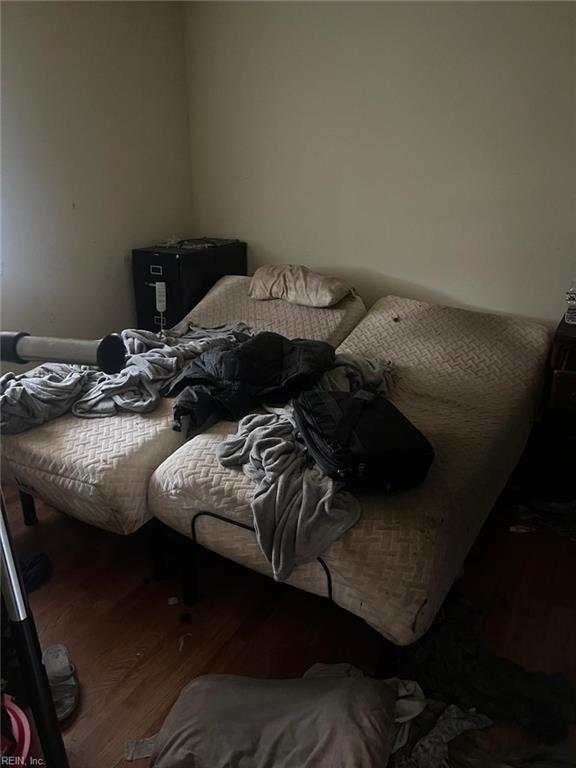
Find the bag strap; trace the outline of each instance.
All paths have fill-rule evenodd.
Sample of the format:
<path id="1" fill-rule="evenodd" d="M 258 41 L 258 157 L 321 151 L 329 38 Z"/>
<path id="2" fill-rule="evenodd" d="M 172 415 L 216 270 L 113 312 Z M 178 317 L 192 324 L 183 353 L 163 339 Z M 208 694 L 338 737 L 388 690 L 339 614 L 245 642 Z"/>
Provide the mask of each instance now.
<path id="1" fill-rule="evenodd" d="M 376 394 L 365 390 L 357 390 L 347 403 L 347 411 L 339 420 L 336 429 L 333 434 L 333 439 L 342 444 L 347 443 L 354 428 L 358 422 L 366 405 L 371 402 L 376 398 Z"/>

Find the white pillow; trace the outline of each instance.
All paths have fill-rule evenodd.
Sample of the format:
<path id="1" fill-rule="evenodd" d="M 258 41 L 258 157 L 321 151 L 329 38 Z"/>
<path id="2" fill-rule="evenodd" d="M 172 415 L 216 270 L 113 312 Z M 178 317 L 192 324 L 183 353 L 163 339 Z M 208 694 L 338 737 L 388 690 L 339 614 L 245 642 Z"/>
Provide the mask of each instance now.
<path id="1" fill-rule="evenodd" d="M 295 304 L 316 307 L 328 307 L 337 303 L 354 290 L 350 284 L 338 278 L 314 272 L 302 265 L 266 265 L 257 269 L 250 283 L 249 290 L 250 297 L 257 300 L 282 299 Z"/>

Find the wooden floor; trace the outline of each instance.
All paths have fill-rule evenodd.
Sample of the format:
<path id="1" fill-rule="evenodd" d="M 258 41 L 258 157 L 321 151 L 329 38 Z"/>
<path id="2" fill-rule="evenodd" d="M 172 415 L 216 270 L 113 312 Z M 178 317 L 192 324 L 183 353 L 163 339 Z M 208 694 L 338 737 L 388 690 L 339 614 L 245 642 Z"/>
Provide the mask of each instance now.
<path id="1" fill-rule="evenodd" d="M 38 503 L 40 524 L 32 529 L 22 526 L 16 492 L 8 490 L 7 501 L 18 552 L 47 552 L 56 568 L 50 581 L 30 597 L 42 645 L 63 642 L 69 648 L 83 690 L 80 712 L 64 731 L 72 768 L 116 768 L 134 765 L 123 760 L 125 742 L 155 734 L 181 688 L 192 678 L 202 673 L 225 672 L 267 677 L 298 677 L 316 661 L 350 662 L 370 672 L 376 666 L 378 635 L 356 618 L 323 599 L 294 590 L 210 555 L 202 566 L 202 600 L 189 612 L 180 605 L 169 605 L 169 599 L 178 595 L 178 584 L 172 579 L 156 582 L 149 579 L 145 536 L 118 537 L 81 524 Z M 547 531 L 522 535 L 510 533 L 505 519 L 493 514 L 470 557 L 462 583 L 465 592 L 479 612 L 479 635 L 492 650 L 533 670 L 562 673 L 576 683 L 576 542 Z"/>

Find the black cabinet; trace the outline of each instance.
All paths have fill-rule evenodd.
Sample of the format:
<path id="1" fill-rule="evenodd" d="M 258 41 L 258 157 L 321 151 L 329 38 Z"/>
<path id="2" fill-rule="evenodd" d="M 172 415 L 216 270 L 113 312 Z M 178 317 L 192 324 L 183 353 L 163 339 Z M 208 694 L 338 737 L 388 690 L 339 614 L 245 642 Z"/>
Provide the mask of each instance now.
<path id="1" fill-rule="evenodd" d="M 246 243 L 236 240 L 226 240 L 214 238 L 198 238 L 180 241 L 169 246 L 154 246 L 133 250 L 133 274 L 137 315 L 137 324 L 139 328 L 158 331 L 163 327 L 171 327 L 198 303 L 210 288 L 224 275 L 247 275 Z M 162 313 L 158 308 L 161 297 L 157 283 L 165 285 L 165 309 Z"/>

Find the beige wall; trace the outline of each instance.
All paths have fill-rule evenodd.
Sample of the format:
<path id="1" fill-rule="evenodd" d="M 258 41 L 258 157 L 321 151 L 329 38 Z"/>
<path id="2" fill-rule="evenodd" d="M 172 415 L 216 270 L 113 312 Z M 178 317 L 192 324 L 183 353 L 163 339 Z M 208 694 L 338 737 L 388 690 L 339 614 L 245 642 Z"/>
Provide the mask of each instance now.
<path id="1" fill-rule="evenodd" d="M 188 234 L 190 214 L 190 166 L 184 54 L 183 5 L 176 3 L 118 2 L 2 3 L 2 184 L 3 328 L 24 329 L 36 334 L 94 337 L 135 324 L 129 262 L 130 249 L 168 236 Z"/>
<path id="2" fill-rule="evenodd" d="M 564 293 L 576 271 L 576 108 L 575 5 L 568 3 L 190 3 L 188 10 L 188 66 L 194 218 L 200 230 L 245 238 L 250 243 L 253 267 L 266 262 L 302 262 L 352 276 L 369 302 L 387 291 L 423 298 L 484 308 L 557 322 L 563 310 Z"/>

